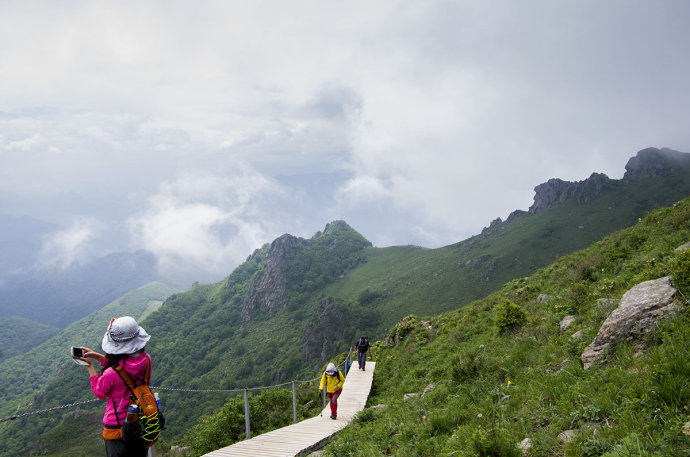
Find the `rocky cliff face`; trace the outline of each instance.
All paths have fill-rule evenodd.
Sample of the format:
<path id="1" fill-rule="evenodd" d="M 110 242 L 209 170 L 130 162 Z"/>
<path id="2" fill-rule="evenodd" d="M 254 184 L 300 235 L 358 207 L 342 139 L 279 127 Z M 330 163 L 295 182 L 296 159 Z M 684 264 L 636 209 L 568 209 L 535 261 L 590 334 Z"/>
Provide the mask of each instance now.
<path id="1" fill-rule="evenodd" d="M 630 181 L 671 176 L 683 173 L 690 173 L 690 154 L 676 151 L 666 148 L 659 149 L 655 148 L 648 148 L 638 152 L 636 156 L 630 159 L 625 167 L 626 172 L 622 180 L 613 180 L 600 173 L 593 173 L 587 180 L 576 182 L 569 182 L 554 178 L 535 187 L 534 204 L 529 208 L 529 212 L 533 214 L 550 208 L 557 204 L 573 199 L 580 203 L 588 203 L 605 189 L 615 186 L 624 181 Z"/>
<path id="2" fill-rule="evenodd" d="M 243 302 L 243 312 L 244 320 L 248 321 L 252 313 L 256 311 L 270 311 L 283 307 L 287 304 L 286 295 L 286 284 L 283 272 L 283 267 L 288 260 L 292 258 L 298 246 L 304 244 L 306 240 L 285 234 L 272 242 L 268 252 L 264 254 L 260 251 L 255 252 L 252 256 L 265 255 L 265 267 L 263 271 L 251 280 L 249 290 Z"/>
<path id="3" fill-rule="evenodd" d="M 358 253 L 371 244 L 345 222 L 337 220 L 327 224 L 323 232 L 318 232 L 309 240 L 286 234 L 273 241 L 269 247 L 258 250 L 247 260 L 258 261 L 259 268 L 249 283 L 242 305 L 243 318 L 245 323 L 258 313 L 272 315 L 274 311 L 288 305 L 288 298 L 291 292 L 306 293 L 310 291 L 309 287 L 316 287 L 334 279 L 346 269 L 351 267 L 361 260 Z"/>
<path id="4" fill-rule="evenodd" d="M 529 209 L 529 213 L 535 213 L 552 207 L 556 204 L 561 203 L 573 198 L 580 203 L 588 203 L 595 197 L 600 194 L 603 189 L 611 185 L 616 181 L 610 179 L 605 174 L 593 173 L 589 178 L 583 181 L 575 182 L 568 182 L 555 178 L 550 180 L 535 187 L 535 192 L 534 203 Z"/>
<path id="5" fill-rule="evenodd" d="M 690 154 L 680 152 L 666 148 L 659 149 L 655 148 L 648 148 L 638 152 L 637 155 L 629 160 L 625 167 L 626 172 L 622 180 L 638 180 L 651 178 L 671 176 L 680 173 L 690 173 Z"/>
<path id="6" fill-rule="evenodd" d="M 345 330 L 349 321 L 349 317 L 342 307 L 343 302 L 340 298 L 327 297 L 321 300 L 305 327 L 302 336 L 304 343 L 301 349 L 301 360 L 310 360 L 317 359 L 324 363 L 334 353 L 338 350 L 340 344 L 345 338 L 346 334 Z"/>

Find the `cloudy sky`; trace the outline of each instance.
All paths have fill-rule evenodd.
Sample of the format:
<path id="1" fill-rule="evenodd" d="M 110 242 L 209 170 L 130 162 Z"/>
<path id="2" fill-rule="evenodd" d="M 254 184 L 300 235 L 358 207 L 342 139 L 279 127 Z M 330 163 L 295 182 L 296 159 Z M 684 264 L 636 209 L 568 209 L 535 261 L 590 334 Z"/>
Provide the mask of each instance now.
<path id="1" fill-rule="evenodd" d="M 478 234 L 490 221 L 531 205 L 535 186 L 553 177 L 578 182 L 596 171 L 621 179 L 627 160 L 649 145 L 689 152 L 690 2 L 685 0 L 401 1 L 70 1 L 0 1 L 0 214 L 29 216 L 56 224 L 56 231 L 43 239 L 43 262 L 65 262 L 108 251 L 147 248 L 158 254 L 163 269 L 204 272 L 209 278 L 225 276 L 255 249 L 285 232 L 309 238 L 333 219 L 343 219 L 379 247 L 409 243 L 435 248 Z"/>

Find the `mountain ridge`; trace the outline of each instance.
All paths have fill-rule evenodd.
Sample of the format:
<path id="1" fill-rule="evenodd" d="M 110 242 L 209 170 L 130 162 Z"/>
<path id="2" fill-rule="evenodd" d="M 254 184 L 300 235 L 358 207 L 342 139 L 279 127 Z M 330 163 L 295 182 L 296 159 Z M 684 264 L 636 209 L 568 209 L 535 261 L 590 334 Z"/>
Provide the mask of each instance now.
<path id="1" fill-rule="evenodd" d="M 588 245 L 616 229 L 633 223 L 653 208 L 674 203 L 690 193 L 690 176 L 649 177 L 606 188 L 585 203 L 580 203 L 574 195 L 542 211 L 516 213 L 505 222 L 493 223 L 479 235 L 442 248 L 430 249 L 408 246 L 377 248 L 345 223 L 335 221 L 306 241 L 287 234 L 255 251 L 223 281 L 208 285 L 197 285 L 187 292 L 174 294 L 156 311 L 140 322 L 152 336 L 149 348 L 155 360 L 154 381 L 156 385 L 194 389 L 206 387 L 228 389 L 253 385 L 266 385 L 316 373 L 326 359 L 344 350 L 363 332 L 374 338 L 381 338 L 406 314 L 432 315 L 462 307 L 495 291 L 511 280 L 529 275 L 567 253 Z M 200 417 L 219 409 L 218 401 L 172 393 L 166 395 L 167 408 L 179 421 L 171 425 L 169 433 L 180 434 Z M 66 389 L 72 380 L 59 379 L 47 389 L 54 394 Z M 274 242 L 274 265 L 268 275 L 268 255 Z"/>

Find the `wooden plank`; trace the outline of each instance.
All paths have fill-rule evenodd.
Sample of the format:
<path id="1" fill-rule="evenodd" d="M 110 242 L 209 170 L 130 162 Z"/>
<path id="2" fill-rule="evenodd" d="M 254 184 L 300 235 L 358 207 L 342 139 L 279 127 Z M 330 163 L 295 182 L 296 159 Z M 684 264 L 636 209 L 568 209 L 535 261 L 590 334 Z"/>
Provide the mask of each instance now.
<path id="1" fill-rule="evenodd" d="M 330 405 L 326 406 L 320 415 L 286 427 L 272 431 L 212 452 L 204 455 L 204 457 L 253 457 L 258 455 L 268 457 L 294 457 L 302 452 L 320 445 L 340 430 L 347 426 L 354 416 L 365 407 L 368 396 L 370 392 L 375 368 L 375 362 L 368 362 L 366 371 L 358 370 L 353 366 L 347 376 L 342 393 L 338 400 L 338 418 L 334 420 L 330 419 Z"/>

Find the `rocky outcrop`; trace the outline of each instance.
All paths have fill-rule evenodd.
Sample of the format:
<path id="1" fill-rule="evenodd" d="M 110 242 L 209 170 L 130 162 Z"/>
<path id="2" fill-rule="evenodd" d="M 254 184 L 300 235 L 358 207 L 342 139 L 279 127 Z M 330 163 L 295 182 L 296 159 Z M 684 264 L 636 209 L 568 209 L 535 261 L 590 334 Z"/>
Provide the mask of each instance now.
<path id="1" fill-rule="evenodd" d="M 556 204 L 565 202 L 566 200 L 573 199 L 580 203 L 588 203 L 605 189 L 610 186 L 615 182 L 609 178 L 605 174 L 593 173 L 589 178 L 583 181 L 575 182 L 569 182 L 554 178 L 535 187 L 535 195 L 533 205 L 529 208 L 529 212 L 533 214 L 551 208 Z"/>
<path id="2" fill-rule="evenodd" d="M 640 342 L 642 336 L 654 330 L 655 326 L 659 320 L 677 311 L 678 307 L 673 300 L 676 290 L 672 287 L 669 277 L 643 282 L 632 288 L 624 294 L 618 307 L 609 315 L 600 328 L 598 333 L 591 344 L 584 349 L 581 358 L 586 370 L 601 359 L 606 350 L 613 347 L 617 343 L 625 339 L 636 342 Z"/>
<path id="3" fill-rule="evenodd" d="M 301 360 L 312 360 L 317 358 L 324 362 L 333 354 L 337 352 L 339 346 L 346 337 L 345 332 L 350 318 L 343 309 L 343 302 L 340 298 L 327 297 L 320 302 L 312 315 L 306 325 L 302 335 L 302 340 L 304 343 L 301 349 Z"/>
<path id="4" fill-rule="evenodd" d="M 282 308 L 287 304 L 286 293 L 286 284 L 283 269 L 284 264 L 293 257 L 298 246 L 304 244 L 306 240 L 286 234 L 273 241 L 268 251 L 264 254 L 257 251 L 255 255 L 266 255 L 264 270 L 252 280 L 243 302 L 243 315 L 245 321 L 249 320 L 252 313 L 257 310 L 272 312 L 276 309 Z"/>
<path id="5" fill-rule="evenodd" d="M 622 180 L 613 180 L 604 174 L 594 172 L 587 180 L 576 182 L 570 182 L 555 178 L 549 180 L 535 187 L 534 203 L 529 209 L 529 213 L 533 214 L 550 208 L 557 204 L 573 199 L 580 203 L 589 203 L 604 190 L 615 186 L 624 181 L 632 181 L 652 178 L 667 177 L 690 172 L 690 154 L 681 152 L 666 148 L 648 148 L 638 152 L 636 156 L 630 159 L 625 167 L 626 171 Z"/>
<path id="6" fill-rule="evenodd" d="M 629 160 L 625 167 L 626 171 L 622 180 L 638 180 L 652 178 L 671 176 L 680 173 L 685 173 L 690 172 L 690 154 L 681 152 L 666 148 L 648 148 L 638 152 L 637 155 Z"/>

